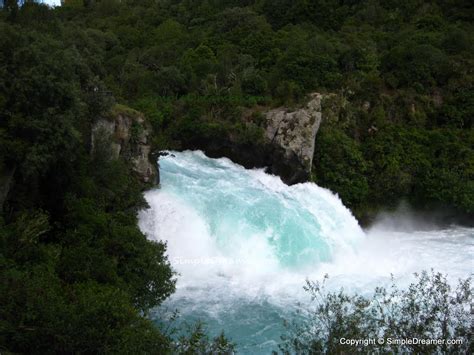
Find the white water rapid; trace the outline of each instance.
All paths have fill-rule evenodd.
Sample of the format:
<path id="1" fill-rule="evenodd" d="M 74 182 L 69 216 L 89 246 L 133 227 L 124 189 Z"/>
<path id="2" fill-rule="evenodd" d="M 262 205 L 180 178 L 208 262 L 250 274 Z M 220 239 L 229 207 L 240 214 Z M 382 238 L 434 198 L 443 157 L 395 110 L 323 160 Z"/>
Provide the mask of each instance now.
<path id="1" fill-rule="evenodd" d="M 330 275 L 329 286 L 337 288 L 342 287 L 362 293 L 371 293 L 375 286 L 388 284 L 391 273 L 399 284 L 409 284 L 413 273 L 432 268 L 447 274 L 451 280 L 469 276 L 473 269 L 474 243 L 474 229 L 456 227 L 441 230 L 407 231 L 386 230 L 381 225 L 364 233 L 355 219 L 334 193 L 311 183 L 287 186 L 277 177 L 269 175 L 260 170 L 247 170 L 227 159 L 210 159 L 200 151 L 173 152 L 160 158 L 161 188 L 148 191 L 145 196 L 151 208 L 140 212 L 140 228 L 150 239 L 166 241 L 170 262 L 179 274 L 176 293 L 164 304 L 170 309 L 178 308 L 184 321 L 203 320 L 215 335 L 222 330 L 237 344 L 239 353 L 270 353 L 276 346 L 283 331 L 283 320 L 290 316 L 297 302 L 307 302 L 307 296 L 302 288 L 306 279 L 319 280 L 326 274 Z"/>

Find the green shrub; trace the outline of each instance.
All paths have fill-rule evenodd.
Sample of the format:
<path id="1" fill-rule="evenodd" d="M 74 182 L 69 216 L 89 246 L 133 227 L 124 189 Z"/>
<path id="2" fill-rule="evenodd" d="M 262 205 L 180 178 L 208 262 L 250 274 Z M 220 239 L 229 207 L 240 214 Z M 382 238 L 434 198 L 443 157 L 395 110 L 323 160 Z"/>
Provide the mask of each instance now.
<path id="1" fill-rule="evenodd" d="M 472 299 L 471 279 L 460 280 L 457 287 L 453 289 L 443 274 L 433 272 L 416 274 L 416 281 L 405 289 L 401 289 L 394 284 L 387 289 L 383 287 L 376 288 L 372 297 L 362 296 L 341 291 L 328 291 L 325 284 L 327 275 L 321 283 L 308 281 L 305 290 L 310 294 L 312 301 L 310 307 L 302 309 L 300 315 L 304 320 L 294 322 L 288 325 L 289 332 L 281 337 L 283 341 L 279 350 L 284 354 L 391 353 L 415 353 L 430 354 L 435 353 L 452 354 L 469 353 L 472 349 L 470 310 Z M 444 344 L 396 344 L 390 340 L 415 339 L 444 339 Z M 455 339 L 462 342 L 452 346 L 446 341 Z M 351 339 L 362 341 L 351 345 L 344 342 Z M 371 339 L 371 343 L 364 343 L 363 339 Z M 379 342 L 382 338 L 384 343 Z"/>

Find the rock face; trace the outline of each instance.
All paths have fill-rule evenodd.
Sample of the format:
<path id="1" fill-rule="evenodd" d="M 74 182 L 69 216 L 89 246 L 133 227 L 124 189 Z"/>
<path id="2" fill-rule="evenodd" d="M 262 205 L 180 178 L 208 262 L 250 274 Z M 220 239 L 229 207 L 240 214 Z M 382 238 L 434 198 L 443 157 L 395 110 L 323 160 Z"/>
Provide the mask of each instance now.
<path id="1" fill-rule="evenodd" d="M 303 107 L 293 110 L 285 108 L 274 109 L 264 113 L 262 125 L 264 130 L 262 141 L 242 142 L 232 135 L 223 135 L 219 137 L 215 137 L 211 140 L 198 137 L 192 137 L 182 145 L 184 149 L 201 149 L 211 158 L 226 157 L 247 168 L 259 168 L 266 167 L 267 172 L 280 176 L 283 181 L 288 184 L 293 184 L 308 181 L 310 176 L 316 135 L 321 121 L 321 103 L 322 95 L 314 92 Z"/>
<path id="2" fill-rule="evenodd" d="M 109 117 L 98 120 L 93 127 L 91 141 L 93 153 L 101 149 L 107 149 L 111 159 L 115 159 L 122 158 L 130 162 L 133 170 L 142 182 L 155 184 L 159 183 L 159 175 L 156 165 L 150 160 L 151 146 L 149 142 L 149 136 L 152 130 L 147 124 L 142 114 L 136 111 L 126 108 L 115 108 Z"/>
<path id="3" fill-rule="evenodd" d="M 322 96 L 317 93 L 310 94 L 310 99 L 304 107 L 293 111 L 282 108 L 272 110 L 266 113 L 266 126 L 265 137 L 275 152 L 269 167 L 270 172 L 281 176 L 284 181 L 290 184 L 307 181 L 310 176 L 316 136 L 322 119 L 321 110 L 321 102 Z"/>

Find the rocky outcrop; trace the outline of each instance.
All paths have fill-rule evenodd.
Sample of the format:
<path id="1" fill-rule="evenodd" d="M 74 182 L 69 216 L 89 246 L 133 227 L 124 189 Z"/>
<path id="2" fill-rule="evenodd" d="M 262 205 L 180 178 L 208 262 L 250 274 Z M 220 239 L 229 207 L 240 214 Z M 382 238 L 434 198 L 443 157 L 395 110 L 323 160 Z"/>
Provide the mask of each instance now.
<path id="1" fill-rule="evenodd" d="M 305 106 L 299 109 L 291 111 L 284 108 L 275 109 L 266 113 L 266 124 L 265 137 L 268 143 L 272 146 L 275 156 L 271 157 L 271 163 L 269 167 L 270 172 L 281 176 L 284 181 L 291 184 L 308 180 L 310 176 L 315 144 L 315 140 L 321 121 L 321 102 L 322 96 L 317 93 L 313 93 Z"/>
<path id="2" fill-rule="evenodd" d="M 92 147 L 91 152 L 96 153 L 100 150 L 107 150 L 108 156 L 112 159 L 122 158 L 130 162 L 133 170 L 142 182 L 155 184 L 159 183 L 159 176 L 156 165 L 150 160 L 151 146 L 149 140 L 151 129 L 140 112 L 128 108 L 123 106 L 117 105 L 107 117 L 98 120 L 93 127 L 91 141 Z"/>
<path id="3" fill-rule="evenodd" d="M 187 141 L 183 142 L 183 149 L 202 149 L 209 157 L 226 157 L 247 168 L 260 168 L 265 167 L 268 173 L 280 176 L 285 183 L 292 184 L 308 181 L 310 177 L 316 135 L 321 121 L 321 104 L 322 94 L 312 93 L 304 106 L 293 110 L 286 108 L 278 108 L 259 114 L 259 124 L 263 129 L 262 137 L 253 141 L 242 141 L 237 134 L 225 134 L 214 136 L 210 139 L 196 135 L 191 135 Z"/>

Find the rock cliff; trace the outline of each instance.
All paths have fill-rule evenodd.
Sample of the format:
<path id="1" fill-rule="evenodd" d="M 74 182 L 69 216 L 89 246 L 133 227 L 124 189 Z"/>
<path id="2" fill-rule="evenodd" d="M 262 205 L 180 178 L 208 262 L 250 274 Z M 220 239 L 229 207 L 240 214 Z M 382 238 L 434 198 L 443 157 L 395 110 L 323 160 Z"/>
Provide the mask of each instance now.
<path id="1" fill-rule="evenodd" d="M 98 120 L 93 126 L 91 140 L 92 148 L 92 152 L 97 151 L 100 145 L 106 144 L 109 152 L 110 158 L 115 159 L 122 158 L 130 162 L 133 170 L 142 182 L 155 184 L 159 182 L 159 175 L 156 165 L 150 160 L 151 146 L 149 140 L 151 129 L 140 112 L 128 108 L 118 104 L 107 117 Z"/>

